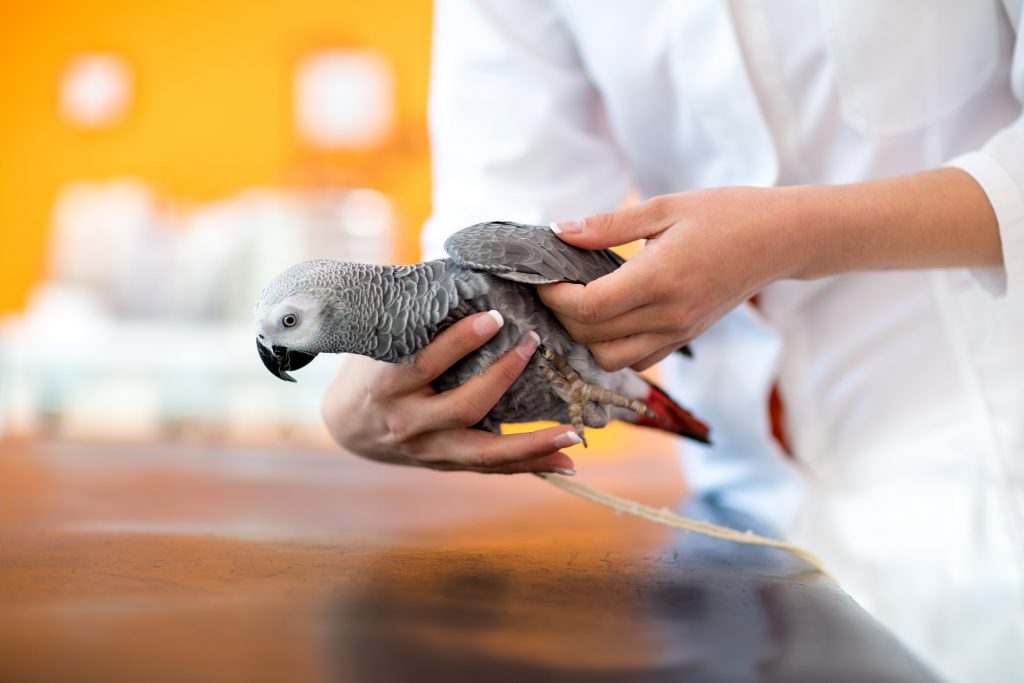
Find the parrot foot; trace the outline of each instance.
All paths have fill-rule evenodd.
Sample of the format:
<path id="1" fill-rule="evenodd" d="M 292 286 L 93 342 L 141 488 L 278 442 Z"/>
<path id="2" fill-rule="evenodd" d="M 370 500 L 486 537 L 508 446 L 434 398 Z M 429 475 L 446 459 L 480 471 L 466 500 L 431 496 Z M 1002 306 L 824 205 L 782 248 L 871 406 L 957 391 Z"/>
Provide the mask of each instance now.
<path id="1" fill-rule="evenodd" d="M 583 446 L 587 446 L 584 431 L 583 413 L 587 403 L 596 403 L 600 405 L 610 405 L 627 409 L 638 414 L 656 418 L 655 413 L 639 400 L 627 397 L 600 386 L 584 382 L 577 372 L 573 369 L 566 359 L 542 344 L 540 348 L 541 355 L 552 364 L 548 367 L 544 367 L 544 372 L 553 385 L 569 395 L 568 411 L 571 423 L 583 441 Z"/>
<path id="2" fill-rule="evenodd" d="M 550 367 L 542 368 L 550 382 L 557 388 L 561 389 L 569 395 L 568 413 L 570 418 L 570 422 L 582 440 L 585 449 L 588 445 L 585 435 L 585 426 L 583 420 L 583 413 L 586 403 L 578 384 L 574 386 L 570 381 Z"/>

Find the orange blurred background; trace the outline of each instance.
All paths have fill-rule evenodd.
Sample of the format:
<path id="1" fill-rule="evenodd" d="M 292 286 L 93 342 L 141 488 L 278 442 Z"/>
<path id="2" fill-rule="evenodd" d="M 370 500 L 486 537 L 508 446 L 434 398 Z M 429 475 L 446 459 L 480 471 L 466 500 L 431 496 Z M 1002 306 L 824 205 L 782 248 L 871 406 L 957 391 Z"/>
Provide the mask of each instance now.
<path id="1" fill-rule="evenodd" d="M 282 387 L 264 372 L 251 346 L 252 303 L 268 278 L 299 259 L 321 257 L 388 263 L 412 263 L 420 258 L 419 231 L 430 211 L 430 164 L 426 122 L 433 4 L 428 0 L 370 4 L 337 0 L 95 0 L 89 3 L 57 0 L 44 3 L 0 2 L 0 355 L 0 438 L 41 436 L 107 441 L 189 440 L 330 445 L 320 418 L 319 403 L 338 361 L 323 357 L 303 372 L 298 386 Z M 591 444 L 615 449 L 637 432 L 614 427 L 592 435 Z"/>
<path id="2" fill-rule="evenodd" d="M 432 4 L 427 0 L 405 0 L 399 3 L 357 3 L 326 0 L 174 0 L 95 0 L 88 2 L 57 0 L 42 3 L 0 2 L 0 235 L 0 313 L 24 309 L 32 287 L 45 276 L 51 216 L 60 188 L 71 179 L 101 180 L 135 175 L 176 201 L 209 201 L 227 197 L 248 186 L 315 186 L 331 184 L 378 189 L 392 201 L 396 213 L 397 259 L 406 262 L 418 259 L 418 230 L 429 211 L 429 164 L 425 122 Z M 295 68 L 304 56 L 322 49 L 365 49 L 386 59 L 394 74 L 394 124 L 381 142 L 358 149 L 319 149 L 305 142 L 296 129 L 293 92 Z M 88 130 L 68 124 L 59 111 L 60 82 L 69 63 L 80 53 L 107 52 L 121 56 L 130 69 L 134 88 L 122 119 L 111 125 Z"/>

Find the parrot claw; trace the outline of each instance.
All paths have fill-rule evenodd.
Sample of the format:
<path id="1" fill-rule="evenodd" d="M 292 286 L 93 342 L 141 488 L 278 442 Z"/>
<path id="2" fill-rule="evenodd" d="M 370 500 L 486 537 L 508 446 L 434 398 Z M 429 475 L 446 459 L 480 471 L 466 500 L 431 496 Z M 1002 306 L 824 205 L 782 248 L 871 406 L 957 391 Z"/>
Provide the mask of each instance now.
<path id="1" fill-rule="evenodd" d="M 585 425 L 583 419 L 583 412 L 588 402 L 624 408 L 640 415 L 644 415 L 656 419 L 657 415 L 641 401 L 621 395 L 607 388 L 584 382 L 580 376 L 571 366 L 565 358 L 557 354 L 547 347 L 542 345 L 539 350 L 542 357 L 551 362 L 551 367 L 544 367 L 545 374 L 555 387 L 559 388 L 569 395 L 568 411 L 571 423 L 583 441 L 583 446 L 588 447 L 584 433 Z"/>

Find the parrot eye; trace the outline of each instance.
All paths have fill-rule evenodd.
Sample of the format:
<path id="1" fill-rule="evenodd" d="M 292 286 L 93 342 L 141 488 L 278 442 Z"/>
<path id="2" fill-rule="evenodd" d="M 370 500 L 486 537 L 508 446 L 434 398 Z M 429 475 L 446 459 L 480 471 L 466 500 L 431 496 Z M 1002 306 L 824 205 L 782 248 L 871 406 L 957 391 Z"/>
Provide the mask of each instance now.
<path id="1" fill-rule="evenodd" d="M 293 314 L 286 314 L 282 319 L 282 325 L 287 328 L 291 328 L 296 326 L 298 322 L 297 316 Z"/>

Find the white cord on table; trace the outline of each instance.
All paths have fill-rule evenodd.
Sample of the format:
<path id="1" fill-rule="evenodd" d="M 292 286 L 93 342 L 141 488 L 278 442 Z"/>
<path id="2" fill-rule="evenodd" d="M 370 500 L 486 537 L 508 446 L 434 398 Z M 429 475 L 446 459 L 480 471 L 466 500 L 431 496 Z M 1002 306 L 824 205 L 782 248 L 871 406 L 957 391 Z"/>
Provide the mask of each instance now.
<path id="1" fill-rule="evenodd" d="M 617 512 L 630 514 L 659 524 L 702 534 L 711 537 L 738 543 L 771 547 L 787 551 L 809 563 L 834 583 L 838 583 L 834 577 L 814 554 L 796 545 L 758 535 L 749 530 L 744 532 L 702 521 L 693 520 L 675 513 L 665 508 L 659 510 L 649 506 L 604 492 L 583 483 L 561 476 L 544 473 L 537 474 L 554 486 L 580 498 L 611 508 Z"/>

